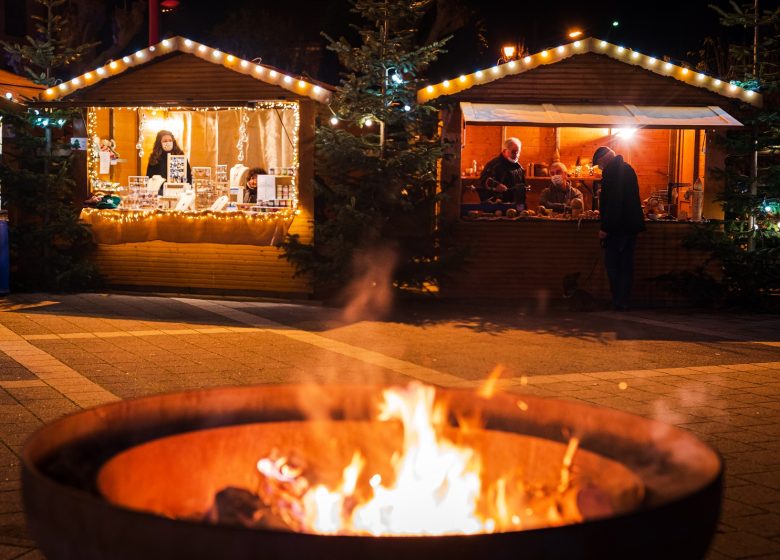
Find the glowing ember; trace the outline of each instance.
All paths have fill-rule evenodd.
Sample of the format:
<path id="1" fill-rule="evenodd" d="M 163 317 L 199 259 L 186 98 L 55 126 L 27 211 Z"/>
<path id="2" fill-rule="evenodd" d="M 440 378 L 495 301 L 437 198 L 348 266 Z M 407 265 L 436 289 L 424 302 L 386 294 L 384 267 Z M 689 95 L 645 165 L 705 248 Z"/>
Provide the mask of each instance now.
<path id="1" fill-rule="evenodd" d="M 261 476 L 259 495 L 263 503 L 283 526 L 301 532 L 325 534 L 393 535 L 424 535 L 467 534 L 514 530 L 582 521 L 577 502 L 578 490 L 572 484 L 571 468 L 579 441 L 572 437 L 564 457 L 559 480 L 544 484 L 524 481 L 520 472 L 509 472 L 485 481 L 484 459 L 476 448 L 468 444 L 470 430 L 452 428 L 448 423 L 447 411 L 442 403 L 436 403 L 434 388 L 412 383 L 408 388 L 386 389 L 378 420 L 383 422 L 400 421 L 403 427 L 403 448 L 388 457 L 384 469 L 389 474 L 383 477 L 378 466 L 369 467 L 364 452 L 355 451 L 350 462 L 341 472 L 341 479 L 335 485 L 310 481 L 317 473 L 276 451 L 258 461 L 257 468 Z M 501 373 L 498 369 L 491 377 L 494 383 Z M 485 394 L 492 394 L 492 387 Z"/>

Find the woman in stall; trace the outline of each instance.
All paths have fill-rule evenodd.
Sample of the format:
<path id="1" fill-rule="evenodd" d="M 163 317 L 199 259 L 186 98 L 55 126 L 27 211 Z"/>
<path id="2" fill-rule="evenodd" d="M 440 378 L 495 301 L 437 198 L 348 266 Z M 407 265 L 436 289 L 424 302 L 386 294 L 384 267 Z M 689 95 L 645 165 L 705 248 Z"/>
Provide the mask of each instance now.
<path id="1" fill-rule="evenodd" d="M 266 173 L 265 169 L 257 167 L 250 169 L 247 175 L 247 180 L 245 188 L 244 202 L 251 203 L 257 203 L 257 175 L 265 175 Z"/>
<path id="2" fill-rule="evenodd" d="M 147 177 L 152 177 L 158 175 L 167 181 L 168 171 L 168 154 L 175 155 L 183 155 L 184 153 L 176 141 L 172 132 L 165 130 L 160 130 L 157 135 L 154 144 L 147 166 Z M 188 160 L 186 166 L 186 182 L 192 184 L 192 179 L 191 168 Z M 161 184 L 158 194 L 163 195 L 163 187 Z"/>

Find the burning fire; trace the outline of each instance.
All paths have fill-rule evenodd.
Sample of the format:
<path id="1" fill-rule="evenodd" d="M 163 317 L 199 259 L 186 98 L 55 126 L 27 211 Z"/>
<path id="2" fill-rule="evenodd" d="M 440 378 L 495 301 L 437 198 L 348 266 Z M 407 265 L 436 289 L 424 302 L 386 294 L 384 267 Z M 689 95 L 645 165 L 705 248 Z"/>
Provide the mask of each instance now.
<path id="1" fill-rule="evenodd" d="M 572 483 L 571 467 L 579 442 L 572 437 L 564 456 L 559 480 L 533 483 L 523 479 L 523 473 L 510 472 L 492 480 L 485 480 L 485 460 L 476 447 L 468 445 L 470 430 L 451 428 L 445 405 L 436 402 L 435 388 L 414 383 L 406 387 L 385 390 L 378 420 L 383 422 L 400 421 L 403 427 L 403 447 L 388 458 L 387 476 L 383 477 L 376 468 L 371 468 L 364 453 L 356 450 L 337 484 L 314 483 L 308 478 L 317 478 L 307 465 L 277 451 L 259 460 L 257 466 L 261 479 L 258 496 L 274 521 L 269 524 L 309 533 L 387 536 L 465 534 L 507 531 L 583 521 L 577 505 L 578 487 Z"/>

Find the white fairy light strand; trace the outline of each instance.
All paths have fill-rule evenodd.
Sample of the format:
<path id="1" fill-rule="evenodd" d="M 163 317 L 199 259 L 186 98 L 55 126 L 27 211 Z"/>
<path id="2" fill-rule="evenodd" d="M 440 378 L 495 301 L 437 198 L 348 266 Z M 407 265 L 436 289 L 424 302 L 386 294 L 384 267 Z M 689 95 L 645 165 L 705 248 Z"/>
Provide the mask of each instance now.
<path id="1" fill-rule="evenodd" d="M 638 51 L 593 38 L 588 38 L 551 48 L 523 58 L 524 64 L 520 65 L 514 60 L 469 74 L 463 74 L 459 78 L 429 85 L 418 91 L 417 98 L 419 103 L 425 103 L 443 95 L 450 95 L 478 85 L 485 84 L 509 75 L 518 74 L 548 64 L 554 63 L 572 56 L 589 52 L 603 54 L 628 64 L 639 66 L 657 74 L 669 76 L 695 87 L 699 87 L 758 106 L 762 105 L 762 96 L 754 91 L 732 84 L 727 88 L 721 87 L 723 82 L 717 78 L 693 71 L 689 68 L 669 62 L 659 66 L 657 58 L 643 54 Z"/>

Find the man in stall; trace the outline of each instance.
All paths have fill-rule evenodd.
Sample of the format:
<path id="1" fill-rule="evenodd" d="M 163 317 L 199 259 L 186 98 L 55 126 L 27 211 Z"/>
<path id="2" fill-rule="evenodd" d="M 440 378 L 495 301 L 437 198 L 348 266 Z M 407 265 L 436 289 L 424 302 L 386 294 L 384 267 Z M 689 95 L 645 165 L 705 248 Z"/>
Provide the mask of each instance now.
<path id="1" fill-rule="evenodd" d="M 584 208 L 582 192 L 572 186 L 570 181 L 568 181 L 567 168 L 562 162 L 554 162 L 549 169 L 551 184 L 541 192 L 540 199 L 540 205 L 552 210 L 553 212 L 562 213 L 571 210 L 574 200 L 579 201 L 573 204 L 578 206 L 580 209 Z"/>
<path id="2" fill-rule="evenodd" d="M 526 209 L 526 194 L 525 171 L 518 161 L 521 151 L 521 141 L 517 138 L 512 137 L 507 139 L 504 143 L 501 154 L 486 164 L 479 180 L 479 185 L 476 189 L 482 202 L 487 202 L 491 201 L 515 204 L 518 210 Z"/>
<path id="3" fill-rule="evenodd" d="M 597 148 L 592 160 L 592 164 L 602 169 L 602 180 L 600 201 L 601 221 L 599 236 L 604 251 L 605 267 L 607 272 L 614 308 L 618 311 L 627 311 L 633 280 L 634 256 L 637 234 L 645 229 L 644 216 L 641 205 L 637 176 L 634 170 L 623 158 L 607 146 Z"/>

